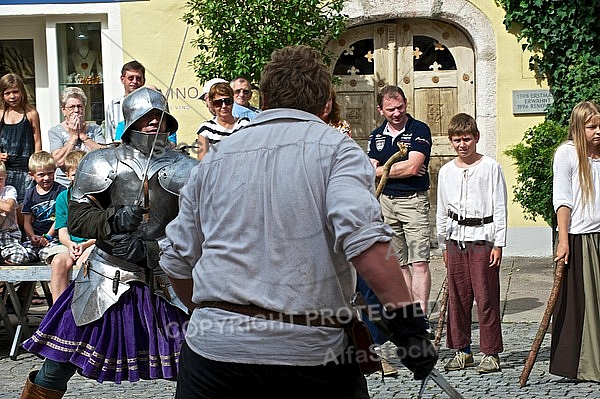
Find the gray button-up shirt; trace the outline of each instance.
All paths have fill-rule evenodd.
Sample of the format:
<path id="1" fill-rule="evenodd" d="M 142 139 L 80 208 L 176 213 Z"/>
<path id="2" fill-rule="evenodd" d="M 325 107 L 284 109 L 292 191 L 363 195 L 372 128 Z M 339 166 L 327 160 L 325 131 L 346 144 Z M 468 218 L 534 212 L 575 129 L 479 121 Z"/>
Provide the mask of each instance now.
<path id="1" fill-rule="evenodd" d="M 193 301 L 225 301 L 238 304 L 252 304 L 275 311 L 288 313 L 312 311 L 334 314 L 342 309 L 346 310 L 356 284 L 355 270 L 349 261 L 377 242 L 391 240 L 391 229 L 383 223 L 379 204 L 374 195 L 374 170 L 367 156 L 354 141 L 324 123 L 314 115 L 293 109 L 275 109 L 261 112 L 253 122 L 213 148 L 193 172 L 181 193 L 179 215 L 167 228 L 167 240 L 160 264 L 169 276 L 178 279 L 194 279 Z M 198 308 L 193 313 L 186 337 L 190 347 L 202 356 L 219 361 L 268 364 L 319 365 L 342 353 L 347 341 L 341 328 L 303 326 L 252 318 L 213 308 Z"/>

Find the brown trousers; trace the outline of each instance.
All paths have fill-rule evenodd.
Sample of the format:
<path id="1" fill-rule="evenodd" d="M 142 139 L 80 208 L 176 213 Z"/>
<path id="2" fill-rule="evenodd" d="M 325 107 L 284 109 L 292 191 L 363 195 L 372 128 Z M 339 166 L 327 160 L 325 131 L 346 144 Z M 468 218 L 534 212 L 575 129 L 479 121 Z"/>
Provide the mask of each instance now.
<path id="1" fill-rule="evenodd" d="M 486 354 L 496 354 L 503 351 L 503 344 L 501 330 L 499 269 L 494 269 L 489 267 L 490 254 L 492 247 L 490 243 L 480 243 L 468 242 L 464 243 L 464 248 L 460 248 L 456 241 L 447 241 L 447 255 L 448 263 L 447 267 L 449 303 L 448 310 L 447 345 L 450 349 L 461 349 L 471 344 L 472 307 L 474 299 L 477 304 L 477 314 L 479 322 L 480 336 L 480 351 Z"/>

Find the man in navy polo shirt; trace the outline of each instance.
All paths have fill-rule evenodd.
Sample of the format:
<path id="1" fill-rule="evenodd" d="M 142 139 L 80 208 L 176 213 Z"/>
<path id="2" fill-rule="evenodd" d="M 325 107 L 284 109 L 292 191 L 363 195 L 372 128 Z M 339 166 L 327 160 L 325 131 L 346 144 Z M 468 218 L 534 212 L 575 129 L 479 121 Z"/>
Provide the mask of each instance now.
<path id="1" fill-rule="evenodd" d="M 405 156 L 391 166 L 380 200 L 384 221 L 391 226 L 394 231 L 393 243 L 407 283 L 412 290 L 414 300 L 420 302 L 423 310 L 427 311 L 431 282 L 429 267 L 430 253 L 430 231 L 428 215 L 430 207 L 428 195 L 430 180 L 427 168 L 429 162 L 432 142 L 430 128 L 424 123 L 415 119 L 407 113 L 407 101 L 403 90 L 396 86 L 384 86 L 378 94 L 377 99 L 379 113 L 385 118 L 383 124 L 374 130 L 369 137 L 368 155 L 376 170 L 377 179 L 382 176 L 385 162 L 400 149 L 398 144 L 404 144 L 408 150 Z"/>

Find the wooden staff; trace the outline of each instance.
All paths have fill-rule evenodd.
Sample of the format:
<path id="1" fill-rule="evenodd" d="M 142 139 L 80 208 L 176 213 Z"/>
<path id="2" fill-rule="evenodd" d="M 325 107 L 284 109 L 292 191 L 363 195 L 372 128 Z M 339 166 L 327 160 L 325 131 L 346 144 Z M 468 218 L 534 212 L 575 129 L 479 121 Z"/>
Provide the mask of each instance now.
<path id="1" fill-rule="evenodd" d="M 379 198 L 388 179 L 389 174 L 392 164 L 396 162 L 405 156 L 406 156 L 408 147 L 405 143 L 397 143 L 399 148 L 397 152 L 392 155 L 385 163 L 383 166 L 383 172 L 376 190 L 376 198 Z"/>
<path id="2" fill-rule="evenodd" d="M 563 277 L 564 265 L 564 259 L 560 259 L 557 263 L 553 286 L 548 300 L 546 309 L 535 337 L 523 370 L 519 379 L 520 387 L 524 387 L 526 384 L 538 354 L 539 349 L 547 331 L 549 324 L 558 296 Z"/>
<path id="3" fill-rule="evenodd" d="M 442 297 L 440 306 L 440 310 L 438 316 L 438 321 L 435 338 L 433 345 L 438 348 L 440 344 L 444 326 L 446 315 L 448 298 L 447 275 L 443 281 L 442 290 Z"/>

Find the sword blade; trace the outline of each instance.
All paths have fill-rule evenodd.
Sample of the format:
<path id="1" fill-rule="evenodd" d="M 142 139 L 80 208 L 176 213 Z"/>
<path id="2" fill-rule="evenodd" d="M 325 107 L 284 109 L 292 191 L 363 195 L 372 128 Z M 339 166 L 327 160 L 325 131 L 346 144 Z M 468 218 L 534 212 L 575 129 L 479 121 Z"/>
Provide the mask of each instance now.
<path id="1" fill-rule="evenodd" d="M 421 385 L 417 398 L 418 399 L 422 399 L 427 383 L 429 380 L 431 376 L 431 374 L 430 374 L 422 381 Z"/>
<path id="2" fill-rule="evenodd" d="M 451 399 L 464 399 L 464 397 L 453 387 L 449 383 L 436 369 L 433 369 L 429 376 L 429 378 L 435 382 Z"/>

